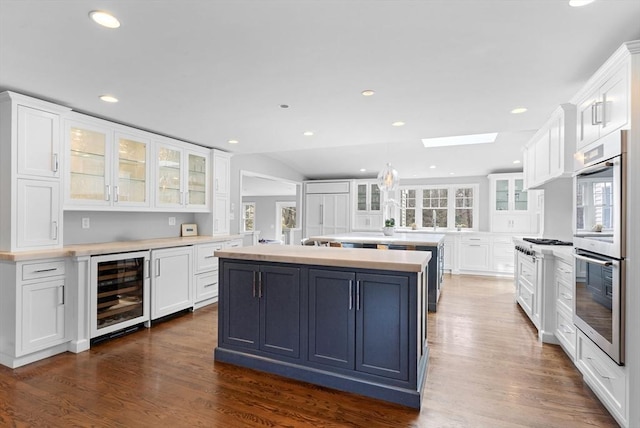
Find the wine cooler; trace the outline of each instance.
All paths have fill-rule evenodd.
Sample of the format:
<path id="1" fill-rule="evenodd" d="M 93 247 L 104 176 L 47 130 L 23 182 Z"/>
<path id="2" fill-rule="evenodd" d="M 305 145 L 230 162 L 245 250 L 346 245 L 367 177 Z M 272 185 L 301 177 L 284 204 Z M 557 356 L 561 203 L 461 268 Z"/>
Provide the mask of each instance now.
<path id="1" fill-rule="evenodd" d="M 131 253 L 126 253 L 91 257 L 91 338 L 112 334 L 149 321 L 149 280 L 149 265 L 150 255 L 149 250 Z"/>

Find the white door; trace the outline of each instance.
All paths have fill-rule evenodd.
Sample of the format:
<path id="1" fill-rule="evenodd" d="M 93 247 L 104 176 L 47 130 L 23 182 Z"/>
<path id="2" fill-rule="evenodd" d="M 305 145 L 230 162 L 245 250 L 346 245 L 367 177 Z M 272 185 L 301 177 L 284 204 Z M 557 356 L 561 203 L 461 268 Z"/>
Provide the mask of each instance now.
<path id="1" fill-rule="evenodd" d="M 176 312 L 193 306 L 193 292 L 192 247 L 152 250 L 152 258 L 153 274 L 151 284 L 151 319 L 153 320 Z"/>
<path id="2" fill-rule="evenodd" d="M 306 233 L 305 237 L 309 237 L 323 234 L 323 213 L 324 209 L 323 204 L 323 194 L 310 194 L 306 196 L 305 217 L 305 225 Z"/>
<path id="3" fill-rule="evenodd" d="M 19 351 L 22 355 L 62 343 L 65 338 L 65 291 L 63 278 L 44 282 L 22 285 L 21 325 L 21 330 Z"/>
<path id="4" fill-rule="evenodd" d="M 18 122 L 17 140 L 18 146 L 18 174 L 49 178 L 54 177 L 59 177 L 60 165 L 60 152 L 59 115 L 23 106 L 18 106 L 17 110 Z"/>
<path id="5" fill-rule="evenodd" d="M 59 186 L 59 182 L 21 179 L 17 179 L 17 190 L 16 247 L 22 250 L 49 247 L 55 247 L 61 244 L 60 231 L 61 224 Z"/>

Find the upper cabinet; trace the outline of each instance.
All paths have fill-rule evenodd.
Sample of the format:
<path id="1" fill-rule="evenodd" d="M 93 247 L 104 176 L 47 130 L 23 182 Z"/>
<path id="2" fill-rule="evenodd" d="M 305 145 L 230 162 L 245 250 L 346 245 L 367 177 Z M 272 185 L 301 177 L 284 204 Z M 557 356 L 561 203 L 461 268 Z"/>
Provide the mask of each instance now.
<path id="1" fill-rule="evenodd" d="M 115 129 L 107 122 L 81 115 L 73 114 L 65 122 L 67 180 L 65 188 L 65 209 L 99 210 L 109 207 L 126 210 L 134 210 L 150 207 L 150 158 L 151 144 L 146 135 L 126 129 Z"/>
<path id="2" fill-rule="evenodd" d="M 556 178 L 570 176 L 573 171 L 573 154 L 576 148 L 575 137 L 575 130 L 576 110 L 574 105 L 566 103 L 560 106 L 527 144 L 524 149 L 524 166 L 525 188 L 530 189 L 536 188 Z"/>
<path id="3" fill-rule="evenodd" d="M 377 184 L 377 180 L 356 180 L 352 188 L 354 193 L 353 198 L 354 203 L 353 210 L 353 230 L 380 230 L 383 226 L 383 204 L 382 193 Z"/>
<path id="4" fill-rule="evenodd" d="M 202 148 L 189 144 L 176 145 L 174 141 L 155 141 L 155 186 L 155 207 L 179 211 L 185 209 L 189 211 L 209 211 L 210 199 L 208 190 L 209 172 L 209 149 Z"/>
<path id="5" fill-rule="evenodd" d="M 213 150 L 213 175 L 214 179 L 213 194 L 214 216 L 213 235 L 225 235 L 229 233 L 230 227 L 230 161 L 231 155 L 217 150 Z"/>
<path id="6" fill-rule="evenodd" d="M 523 233 L 532 233 L 537 232 L 537 217 L 535 209 L 535 205 L 530 198 L 529 192 L 524 189 L 524 177 L 522 173 L 510 173 L 506 174 L 492 174 L 488 176 L 490 181 L 491 195 L 491 232 L 498 232 Z"/>
<path id="7" fill-rule="evenodd" d="M 0 192 L 3 196 L 3 202 L 0 206 L 0 251 L 17 251 L 56 248 L 62 246 L 62 214 L 60 188 L 61 161 L 60 156 L 60 126 L 61 118 L 69 109 L 11 92 L 0 93 Z"/>

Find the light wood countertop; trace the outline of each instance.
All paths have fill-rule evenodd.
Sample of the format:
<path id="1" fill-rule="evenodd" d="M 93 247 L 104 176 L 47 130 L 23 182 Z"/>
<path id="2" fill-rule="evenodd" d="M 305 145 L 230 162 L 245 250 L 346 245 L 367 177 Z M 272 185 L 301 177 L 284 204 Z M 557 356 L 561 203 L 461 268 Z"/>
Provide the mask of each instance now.
<path id="1" fill-rule="evenodd" d="M 254 246 L 220 250 L 215 252 L 215 256 L 221 258 L 261 262 L 262 261 L 324 266 L 343 267 L 409 272 L 423 272 L 431 257 L 431 251 L 389 251 L 373 249 L 359 249 L 328 247 L 305 246 L 267 245 Z"/>
<path id="2" fill-rule="evenodd" d="M 154 249 L 183 246 L 224 241 L 235 239 L 240 239 L 241 235 L 227 235 L 223 236 L 205 236 L 183 237 L 162 238 L 142 240 L 122 241 L 91 244 L 82 244 L 70 245 L 57 249 L 42 250 L 18 252 L 0 252 L 0 260 L 15 261 L 37 260 L 42 259 L 66 257 L 75 257 L 88 256 Z"/>

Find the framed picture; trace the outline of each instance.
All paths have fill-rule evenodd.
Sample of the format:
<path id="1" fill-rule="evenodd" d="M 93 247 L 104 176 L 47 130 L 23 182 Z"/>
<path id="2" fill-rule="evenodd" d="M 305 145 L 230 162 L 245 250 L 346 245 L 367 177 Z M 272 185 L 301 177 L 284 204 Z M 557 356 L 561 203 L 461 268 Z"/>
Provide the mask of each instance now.
<path id="1" fill-rule="evenodd" d="M 190 236 L 196 236 L 198 235 L 197 230 L 197 224 L 182 224 L 181 227 L 181 234 L 183 237 Z"/>

